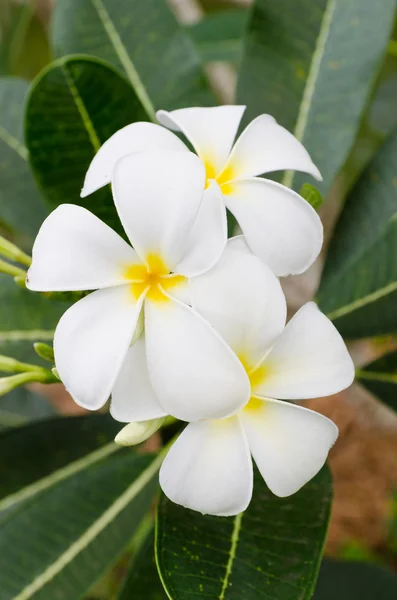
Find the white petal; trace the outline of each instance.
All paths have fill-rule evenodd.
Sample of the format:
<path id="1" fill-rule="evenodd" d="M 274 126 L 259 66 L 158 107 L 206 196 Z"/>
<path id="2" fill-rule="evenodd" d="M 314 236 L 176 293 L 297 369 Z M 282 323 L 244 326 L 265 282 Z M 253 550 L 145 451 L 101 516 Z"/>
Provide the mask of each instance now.
<path id="1" fill-rule="evenodd" d="M 225 516 L 236 515 L 247 508 L 251 498 L 253 481 L 252 463 L 245 435 L 238 418 L 234 417 L 225 421 L 199 422 L 189 424 L 168 452 L 160 471 L 160 484 L 164 493 L 174 502 L 190 509 L 206 514 Z"/>
<path id="2" fill-rule="evenodd" d="M 115 437 L 115 441 L 118 445 L 125 446 L 133 446 L 141 443 L 153 435 L 163 424 L 165 420 L 165 417 L 139 422 L 132 422 L 125 426 Z"/>
<path id="3" fill-rule="evenodd" d="M 183 132 L 186 137 L 191 143 L 202 160 L 213 167 L 216 175 L 222 170 L 228 157 L 243 114 L 246 106 L 219 106 L 208 108 L 188 108 L 175 110 L 171 112 L 163 111 L 158 111 L 157 116 L 160 123 L 168 128 Z"/>
<path id="4" fill-rule="evenodd" d="M 145 340 L 142 336 L 128 351 L 123 364 L 112 391 L 112 397 L 110 411 L 113 418 L 121 422 L 143 421 L 160 417 L 167 415 L 160 405 L 155 395 L 150 381 L 147 367 L 146 350 Z"/>
<path id="5" fill-rule="evenodd" d="M 265 352 L 282 332 L 286 322 L 286 302 L 279 281 L 269 268 L 259 259 L 245 249 L 241 250 L 242 240 L 231 239 L 228 243 L 224 253 L 215 267 L 206 273 L 191 280 L 189 284 L 192 296 L 193 305 L 219 332 L 241 359 L 253 366 L 262 358 Z"/>
<path id="6" fill-rule="evenodd" d="M 134 250 L 114 231 L 86 209 L 75 205 L 65 204 L 55 209 L 44 221 L 36 238 L 33 248 L 33 261 L 28 273 L 27 288 L 37 291 L 56 291 L 89 290 L 112 286 L 124 283 L 123 268 L 141 262 Z"/>
<path id="7" fill-rule="evenodd" d="M 282 276 L 301 273 L 308 269 L 317 257 L 321 249 L 323 238 L 323 229 L 319 216 L 306 200 L 288 188 L 272 181 L 256 178 L 233 182 L 231 194 L 224 197 L 227 208 L 234 214 L 245 236 L 247 243 L 251 250 L 269 266 L 277 276 Z"/>
<path id="8" fill-rule="evenodd" d="M 313 302 L 309 302 L 300 309 L 287 325 L 284 331 L 263 361 L 266 375 L 262 381 L 255 390 L 255 394 L 283 399 L 301 399 L 328 396 L 336 393 L 346 388 L 354 381 L 354 366 L 342 337 L 332 323 L 317 307 Z"/>
<path id="9" fill-rule="evenodd" d="M 90 410 L 97 410 L 107 401 L 122 365 L 133 336 L 143 299 L 135 300 L 128 285 L 95 291 L 76 303 L 63 315 L 56 329 L 54 339 L 54 347 L 56 367 L 66 388 L 78 404 Z"/>
<path id="10" fill-rule="evenodd" d="M 112 175 L 114 167 L 121 158 L 129 154 L 136 152 L 150 150 L 155 150 L 186 151 L 187 147 L 180 141 L 178 137 L 165 129 L 155 124 L 144 122 L 138 122 L 126 126 L 118 131 L 107 140 L 101 147 L 93 159 L 86 174 L 83 188 L 81 193 L 81 197 L 85 197 L 107 184 L 111 182 Z"/>
<path id="11" fill-rule="evenodd" d="M 270 172 L 288 169 L 306 172 L 310 174 L 316 179 L 321 180 L 321 174 L 310 158 L 309 154 L 301 143 L 286 129 L 278 124 L 274 118 L 269 115 L 264 114 L 253 120 L 242 133 L 234 146 L 226 167 L 231 166 L 235 178 L 245 178 Z"/>
<path id="12" fill-rule="evenodd" d="M 210 186 L 204 193 L 202 202 L 195 222 L 190 234 L 187 247 L 181 261 L 174 267 L 174 271 L 187 277 L 193 277 L 205 272 L 213 266 L 219 259 L 225 247 L 227 240 L 227 216 L 222 194 L 219 187 L 214 180 Z"/>
<path id="13" fill-rule="evenodd" d="M 281 497 L 285 497 L 295 493 L 316 475 L 325 463 L 329 451 L 337 439 L 338 429 L 331 420 L 313 411 L 289 403 L 266 399 L 253 399 L 256 404 L 253 410 L 246 408 L 239 414 L 245 430 L 251 452 L 259 470 L 267 485 L 274 494 Z"/>
<path id="14" fill-rule="evenodd" d="M 170 271 L 183 255 L 202 200 L 205 182 L 205 171 L 202 163 L 197 156 L 190 152 L 167 152 L 141 152 L 129 155 L 118 162 L 114 170 L 112 184 L 115 203 L 124 228 L 132 244 L 143 261 L 151 254 L 158 255 Z"/>
<path id="15" fill-rule="evenodd" d="M 216 331 L 200 315 L 184 304 L 175 300 L 171 300 L 158 303 L 147 300 L 145 304 L 145 329 L 149 375 L 157 397 L 166 413 L 186 421 L 226 417 L 234 413 L 249 400 L 250 388 L 248 378 L 239 360 Z"/>

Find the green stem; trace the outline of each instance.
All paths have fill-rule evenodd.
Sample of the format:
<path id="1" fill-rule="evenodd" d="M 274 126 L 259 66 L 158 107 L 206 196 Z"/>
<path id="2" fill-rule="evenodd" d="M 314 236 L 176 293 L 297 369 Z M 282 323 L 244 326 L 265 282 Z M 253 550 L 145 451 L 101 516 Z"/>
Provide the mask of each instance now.
<path id="1" fill-rule="evenodd" d="M 22 269 L 11 264 L 1 259 L 0 260 L 0 272 L 10 275 L 14 277 L 21 277 L 25 278 L 26 276 L 26 272 Z"/>
<path id="2" fill-rule="evenodd" d="M 24 363 L 10 357 L 0 355 L 0 371 L 7 372 L 21 373 L 30 372 L 36 372 L 45 371 L 47 370 L 39 366 L 28 363 Z"/>
<path id="3" fill-rule="evenodd" d="M 48 384 L 58 382 L 54 376 L 51 371 L 47 371 L 43 369 L 44 370 L 38 371 L 32 371 L 18 374 L 7 377 L 0 378 L 0 396 L 5 394 L 22 385 L 29 383 L 36 382 Z"/>
<path id="4" fill-rule="evenodd" d="M 32 260 L 32 258 L 21 250 L 19 247 L 9 241 L 5 237 L 0 236 L 0 252 L 4 257 L 24 265 L 30 267 Z"/>
<path id="5" fill-rule="evenodd" d="M 388 54 L 392 56 L 397 57 L 397 41 L 395 40 L 390 40 L 389 43 L 388 50 Z"/>

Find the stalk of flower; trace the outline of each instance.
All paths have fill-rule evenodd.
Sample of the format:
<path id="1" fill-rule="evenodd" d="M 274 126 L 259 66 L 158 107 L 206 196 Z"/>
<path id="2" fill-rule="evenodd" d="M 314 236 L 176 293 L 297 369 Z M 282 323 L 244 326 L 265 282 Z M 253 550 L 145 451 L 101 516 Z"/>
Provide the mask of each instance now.
<path id="1" fill-rule="evenodd" d="M 249 395 L 249 380 L 239 360 L 217 331 L 189 305 L 188 282 L 213 266 L 223 250 L 225 222 L 211 218 L 218 191 L 217 185 L 207 191 L 207 203 L 202 202 L 205 183 L 205 171 L 201 162 L 192 152 L 137 152 L 120 160 L 113 172 L 112 187 L 117 210 L 132 247 L 101 221 L 84 208 L 72 205 L 59 206 L 44 222 L 34 243 L 32 265 L 28 273 L 27 286 L 36 291 L 96 290 L 72 306 L 62 317 L 55 332 L 54 349 L 56 370 L 75 401 L 85 408 L 95 410 L 105 405 L 127 355 L 134 356 L 132 368 L 136 370 L 139 382 L 139 343 L 129 350 L 143 310 L 144 317 L 147 363 L 151 382 L 161 407 L 160 414 L 153 415 L 148 404 L 149 418 L 170 414 L 181 419 L 191 421 L 204 418 L 219 418 L 233 413 L 247 402 Z"/>
<path id="2" fill-rule="evenodd" d="M 233 144 L 245 106 L 221 106 L 220 107 L 179 109 L 171 112 L 159 111 L 157 115 L 159 122 L 166 127 L 183 133 L 192 145 L 205 166 L 207 187 L 216 183 L 221 193 L 212 201 L 218 204 L 213 216 L 220 221 L 225 218 L 225 206 L 233 213 L 243 232 L 251 251 L 259 257 L 279 276 L 304 272 L 315 260 L 321 249 L 323 237 L 322 224 L 315 210 L 298 194 L 285 186 L 257 176 L 265 173 L 288 169 L 306 172 L 321 181 L 321 176 L 306 150 L 298 140 L 269 115 L 262 115 L 253 120 Z M 155 147 L 188 152 L 188 148 L 175 134 L 157 125 L 139 122 L 127 126 L 120 130 L 104 143 L 94 158 L 87 172 L 81 196 L 85 197 L 111 181 L 113 168 L 119 159 L 129 153 Z"/>
<path id="3" fill-rule="evenodd" d="M 196 307 L 218 330 L 240 358 L 250 380 L 250 399 L 243 408 L 227 419 L 205 420 L 188 424 L 165 458 L 160 473 L 160 483 L 164 492 L 172 501 L 202 513 L 225 516 L 237 514 L 247 508 L 252 494 L 253 472 L 251 455 L 271 491 L 281 497 L 292 495 L 318 473 L 338 435 L 337 427 L 330 419 L 289 401 L 334 394 L 349 386 L 354 379 L 354 367 L 343 340 L 333 325 L 312 302 L 305 305 L 286 325 L 286 303 L 278 280 L 264 264 L 249 252 L 242 237 L 230 240 L 225 253 L 214 268 L 191 282 L 192 298 Z M 121 420 L 145 421 L 148 399 L 153 407 L 153 419 L 157 416 L 153 406 L 158 404 L 145 368 L 144 338 L 139 343 L 141 347 L 131 348 L 129 352 L 141 354 L 141 378 L 138 385 L 136 372 L 131 371 L 132 356 L 128 357 L 113 392 L 112 415 Z M 140 440 L 144 427 L 149 435 L 159 422 L 148 421 L 123 432 L 124 443 Z"/>

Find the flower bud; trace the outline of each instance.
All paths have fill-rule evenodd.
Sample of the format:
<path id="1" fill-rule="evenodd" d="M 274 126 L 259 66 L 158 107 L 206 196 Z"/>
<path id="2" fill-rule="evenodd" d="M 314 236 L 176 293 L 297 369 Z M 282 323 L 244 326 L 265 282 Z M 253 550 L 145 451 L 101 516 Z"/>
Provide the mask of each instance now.
<path id="1" fill-rule="evenodd" d="M 165 420 L 165 417 L 139 422 L 132 422 L 128 424 L 119 432 L 115 438 L 116 443 L 122 446 L 131 446 L 136 445 L 146 440 L 162 426 Z"/>

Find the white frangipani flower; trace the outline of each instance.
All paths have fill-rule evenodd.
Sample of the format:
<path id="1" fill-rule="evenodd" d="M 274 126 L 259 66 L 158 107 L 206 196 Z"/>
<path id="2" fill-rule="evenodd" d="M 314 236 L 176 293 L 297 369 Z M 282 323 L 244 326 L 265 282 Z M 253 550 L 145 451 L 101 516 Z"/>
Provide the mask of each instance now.
<path id="1" fill-rule="evenodd" d="M 189 424 L 169 451 L 160 470 L 160 483 L 164 492 L 172 501 L 199 512 L 224 516 L 237 514 L 247 508 L 252 494 L 253 474 L 251 455 L 270 490 L 281 498 L 293 494 L 314 477 L 323 465 L 338 434 L 337 426 L 326 417 L 298 405 L 280 400 L 294 400 L 334 394 L 350 385 L 354 377 L 354 367 L 343 340 L 333 325 L 312 302 L 305 305 L 285 326 L 285 310 L 278 282 L 270 277 L 265 266 L 253 256 L 242 250 L 243 240 L 236 238 L 229 243 L 219 263 L 211 271 L 191 282 L 194 306 L 214 325 L 235 351 L 244 365 L 251 383 L 251 399 L 235 416 L 221 420 L 205 420 Z"/>
<path id="2" fill-rule="evenodd" d="M 62 316 L 55 333 L 54 344 L 56 367 L 62 380 L 76 402 L 87 409 L 97 410 L 107 401 L 128 352 L 143 308 L 144 316 L 147 363 L 151 384 L 160 404 L 152 414 L 150 403 L 146 406 L 151 418 L 169 414 L 187 421 L 226 416 L 245 404 L 249 397 L 249 380 L 239 360 L 214 328 L 184 301 L 188 293 L 188 281 L 210 268 L 219 257 L 223 247 L 210 228 L 203 234 L 202 201 L 206 173 L 201 162 L 192 152 L 138 152 L 123 158 L 114 169 L 112 181 L 115 204 L 124 229 L 134 249 L 117 234 L 86 209 L 72 205 L 59 206 L 44 222 L 34 244 L 32 265 L 28 273 L 27 287 L 37 291 L 97 290 L 76 303 Z M 139 354 L 132 368 L 138 377 L 135 383 L 138 387 L 141 375 Z M 140 347 L 139 343 L 130 348 L 131 356 L 136 354 Z M 215 185 L 207 193 L 216 197 L 217 189 Z"/>
<path id="3" fill-rule="evenodd" d="M 183 132 L 205 165 L 207 186 L 215 181 L 222 193 L 212 199 L 212 210 L 213 228 L 220 232 L 225 218 L 225 206 L 234 214 L 245 236 L 251 251 L 259 257 L 279 276 L 304 272 L 315 260 L 321 249 L 323 237 L 322 224 L 315 210 L 300 196 L 289 188 L 258 176 L 269 172 L 289 169 L 307 172 L 317 179 L 321 179 L 321 175 L 303 146 L 293 135 L 280 125 L 269 115 L 262 115 L 253 120 L 233 144 L 245 106 L 221 106 L 209 108 L 191 108 L 179 109 L 171 112 L 159 111 L 157 115 L 159 122 L 166 127 Z M 87 172 L 82 193 L 83 198 L 110 182 L 114 166 L 121 157 L 132 152 L 155 147 L 172 150 L 188 151 L 187 147 L 175 134 L 155 124 L 139 122 L 126 126 L 105 142 L 94 158 Z"/>

